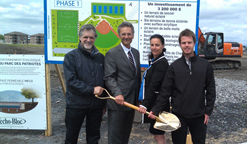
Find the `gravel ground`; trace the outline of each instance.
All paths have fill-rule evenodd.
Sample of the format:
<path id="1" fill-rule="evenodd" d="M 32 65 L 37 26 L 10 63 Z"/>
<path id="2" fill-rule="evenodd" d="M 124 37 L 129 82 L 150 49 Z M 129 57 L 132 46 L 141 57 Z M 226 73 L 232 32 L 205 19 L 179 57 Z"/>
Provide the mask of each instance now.
<path id="1" fill-rule="evenodd" d="M 214 143 L 229 143 L 233 144 L 237 143 L 246 142 L 247 140 L 247 102 L 246 98 L 247 94 L 247 81 L 242 80 L 233 80 L 218 78 L 216 78 L 217 97 L 213 113 L 210 119 L 208 127 L 208 142 L 213 144 Z"/>
<path id="2" fill-rule="evenodd" d="M 247 70 L 247 56 L 241 58 L 242 66 L 241 70 L 214 70 L 216 83 L 217 97 L 214 110 L 209 122 L 206 143 L 209 144 L 233 144 L 247 142 L 247 76 L 246 78 Z M 64 143 L 65 135 L 65 125 L 64 121 L 65 111 L 65 101 L 61 86 L 55 70 L 54 65 L 50 65 L 51 71 L 51 92 L 52 98 L 51 97 L 52 108 L 52 136 L 46 137 L 44 135 L 44 131 L 30 130 L 0 130 L 0 144 L 60 144 Z M 153 137 L 148 131 L 148 124 L 134 123 L 129 143 L 132 144 L 155 144 L 155 141 Z M 14 53 L 17 49 L 17 54 L 39 54 L 43 54 L 43 50 L 39 48 L 33 48 L 7 47 L 9 46 L 0 44 L 0 53 L 5 54 L 10 53 L 8 54 Z M 107 128 L 108 124 L 107 115 L 104 114 L 101 129 L 101 135 L 100 144 L 107 144 Z M 85 144 L 85 125 L 83 125 L 80 134 L 78 141 L 78 144 Z M 167 133 L 168 140 L 167 143 L 172 144 L 170 133 Z"/>

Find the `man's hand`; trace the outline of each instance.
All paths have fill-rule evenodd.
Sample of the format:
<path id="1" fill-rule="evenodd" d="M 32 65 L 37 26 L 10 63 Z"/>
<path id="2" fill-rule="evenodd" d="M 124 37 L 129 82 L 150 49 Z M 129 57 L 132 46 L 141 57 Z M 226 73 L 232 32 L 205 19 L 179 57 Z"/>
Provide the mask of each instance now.
<path id="1" fill-rule="evenodd" d="M 146 109 L 142 106 L 140 106 L 138 110 L 138 112 L 145 114 L 146 113 Z"/>
<path id="2" fill-rule="evenodd" d="M 209 120 L 209 116 L 206 114 L 204 114 L 205 118 L 204 120 L 204 124 L 206 124 L 207 125 Z"/>
<path id="3" fill-rule="evenodd" d="M 97 87 L 94 87 L 94 93 L 92 94 L 100 96 L 103 92 L 103 88 L 99 86 L 95 86 Z"/>
<path id="4" fill-rule="evenodd" d="M 119 96 L 115 96 L 115 100 L 117 104 L 122 105 L 124 105 L 124 99 L 123 95 L 117 95 Z"/>
<path id="5" fill-rule="evenodd" d="M 151 111 L 148 116 L 149 118 L 154 119 L 155 119 L 155 114 Z"/>

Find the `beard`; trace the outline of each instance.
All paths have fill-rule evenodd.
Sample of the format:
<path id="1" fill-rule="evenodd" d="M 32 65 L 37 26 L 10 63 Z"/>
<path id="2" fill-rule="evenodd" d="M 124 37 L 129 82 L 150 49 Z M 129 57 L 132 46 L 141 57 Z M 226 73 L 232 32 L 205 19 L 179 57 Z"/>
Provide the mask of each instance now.
<path id="1" fill-rule="evenodd" d="M 93 46 L 92 42 L 88 42 L 86 41 L 83 46 L 86 50 L 91 50 Z"/>
<path id="2" fill-rule="evenodd" d="M 87 50 L 91 50 L 92 49 L 92 45 L 88 45 L 84 44 L 84 48 Z"/>

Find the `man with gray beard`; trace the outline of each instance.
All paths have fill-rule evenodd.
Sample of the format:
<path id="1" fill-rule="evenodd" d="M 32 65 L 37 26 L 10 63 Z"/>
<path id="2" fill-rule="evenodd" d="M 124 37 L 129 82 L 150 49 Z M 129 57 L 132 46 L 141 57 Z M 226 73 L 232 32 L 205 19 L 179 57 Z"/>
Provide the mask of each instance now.
<path id="1" fill-rule="evenodd" d="M 65 55 L 63 66 L 64 68 L 64 73 L 66 81 L 66 115 L 65 119 L 66 129 L 66 135 L 65 144 L 76 144 L 81 127 L 81 126 L 86 116 L 86 139 L 87 143 L 92 144 L 97 144 L 100 138 L 100 128 L 102 117 L 105 111 L 105 101 L 96 98 L 95 95 L 101 95 L 103 91 L 104 83 L 103 77 L 104 75 L 104 57 L 98 50 L 94 45 L 95 39 L 97 38 L 97 34 L 95 29 L 93 25 L 88 24 L 82 26 L 79 33 L 79 37 L 80 43 L 78 44 L 78 48 L 71 51 Z"/>

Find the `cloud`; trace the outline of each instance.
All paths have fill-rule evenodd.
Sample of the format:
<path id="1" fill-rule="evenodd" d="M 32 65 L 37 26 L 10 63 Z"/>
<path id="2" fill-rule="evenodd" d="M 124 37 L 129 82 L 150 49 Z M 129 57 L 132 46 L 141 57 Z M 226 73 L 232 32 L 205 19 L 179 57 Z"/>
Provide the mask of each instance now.
<path id="1" fill-rule="evenodd" d="M 40 33 L 44 33 L 44 14 L 43 1 L 41 0 L 34 1 L 28 0 L 21 1 L 19 0 L 1 0 L 0 3 L 0 17 L 1 25 L 0 34 L 3 34 L 8 33 L 13 31 L 17 31 L 32 35 L 33 34 Z"/>
<path id="2" fill-rule="evenodd" d="M 247 33 L 247 9 L 246 11 L 247 5 L 247 0 L 201 0 L 200 9 L 199 26 L 202 30 L 204 32 L 223 32 L 225 41 L 232 41 L 241 43 L 245 45 L 247 45 L 247 35 L 244 33 Z"/>

